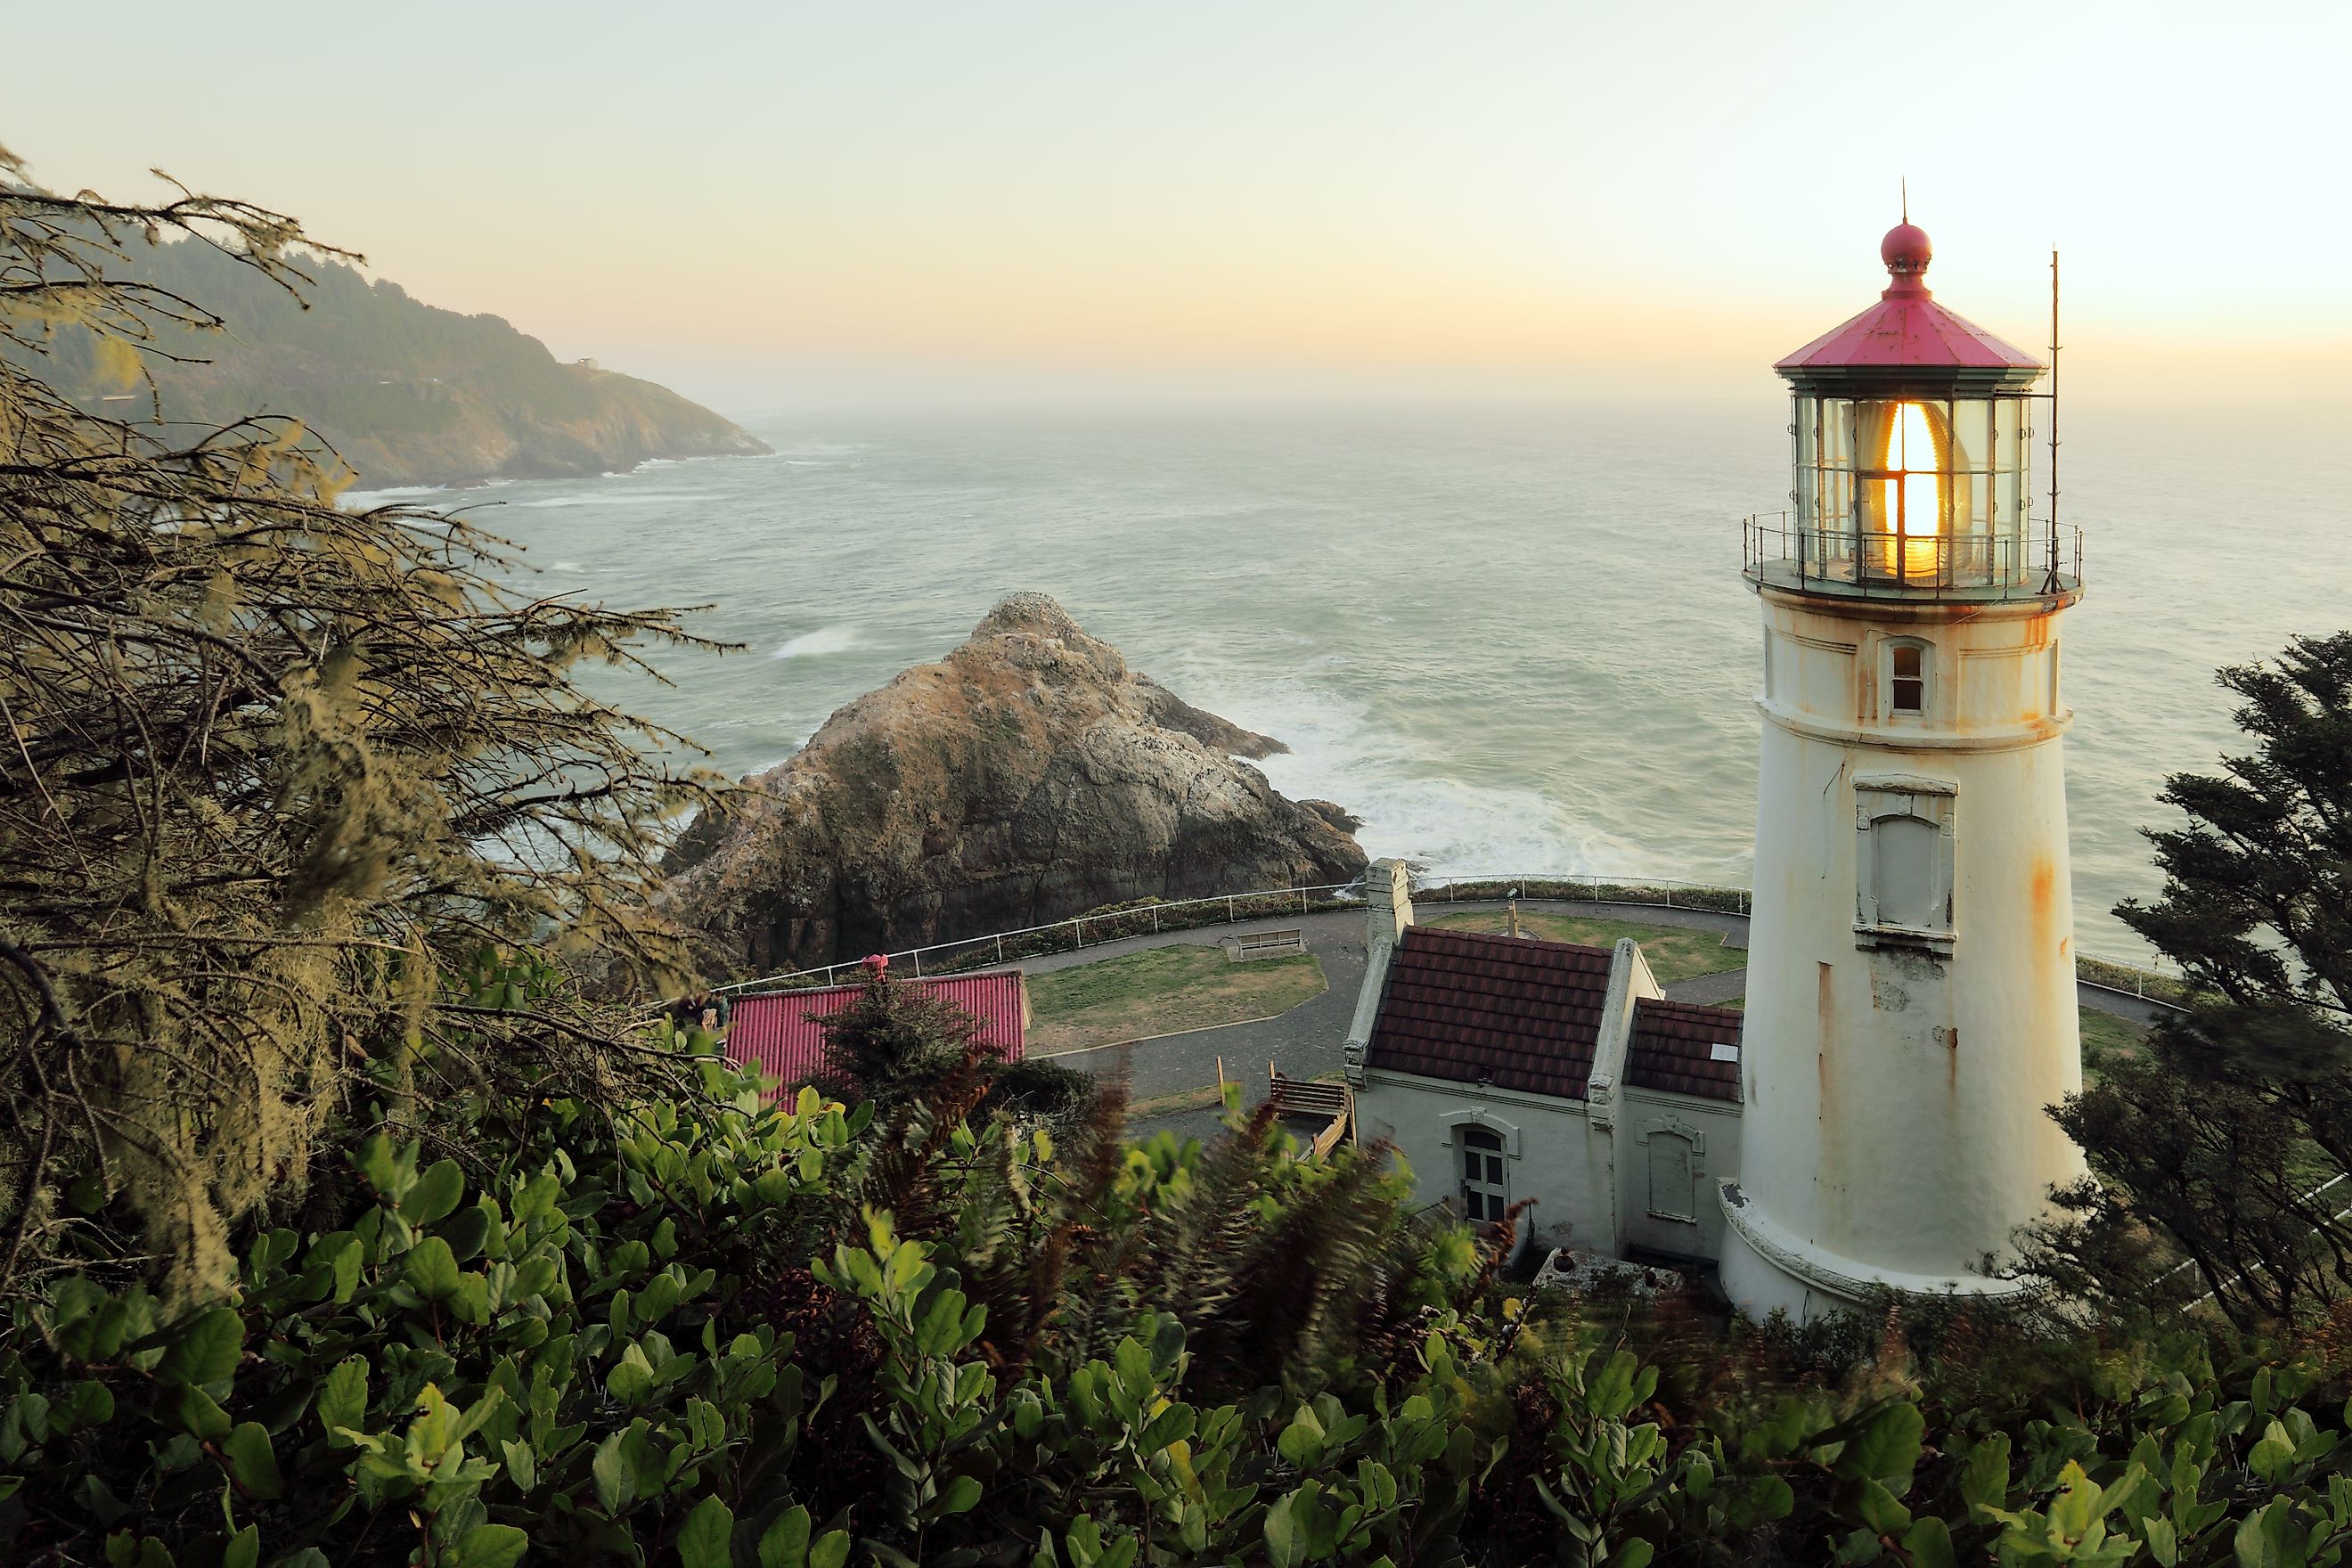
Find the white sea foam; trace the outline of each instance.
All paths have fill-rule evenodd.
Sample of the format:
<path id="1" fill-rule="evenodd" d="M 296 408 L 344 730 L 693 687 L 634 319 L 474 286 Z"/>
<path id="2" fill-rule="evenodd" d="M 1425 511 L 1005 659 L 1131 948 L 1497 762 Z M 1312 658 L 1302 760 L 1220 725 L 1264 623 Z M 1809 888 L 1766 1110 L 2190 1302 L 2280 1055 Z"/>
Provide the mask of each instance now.
<path id="1" fill-rule="evenodd" d="M 844 626 L 831 626 L 793 637 L 776 648 L 770 657 L 781 660 L 842 653 L 857 647 L 860 640 L 854 627 Z"/>
<path id="2" fill-rule="evenodd" d="M 551 563 L 549 569 L 552 572 L 572 574 L 583 574 L 587 569 L 580 563 L 572 561 L 556 561 Z"/>
<path id="3" fill-rule="evenodd" d="M 692 500 L 697 498 L 687 492 L 652 492 L 630 491 L 625 493 L 573 495 L 549 497 L 506 503 L 519 510 L 590 506 L 635 506 L 646 503 Z"/>
<path id="4" fill-rule="evenodd" d="M 1204 706 L 1291 747 L 1257 763 L 1276 789 L 1292 797 L 1336 800 L 1364 821 L 1356 837 L 1370 855 L 1411 859 L 1441 875 L 1655 870 L 1638 848 L 1578 812 L 1545 787 L 1467 782 L 1456 776 L 1462 758 L 1424 756 L 1409 741 L 1379 726 L 1365 705 L 1323 689 L 1313 680 L 1286 680 L 1268 689 L 1209 692 Z"/>
<path id="5" fill-rule="evenodd" d="M 446 487 L 429 486 L 405 486 L 367 490 L 356 489 L 346 491 L 339 498 L 339 503 L 344 510 L 360 511 L 420 497 L 443 495 L 450 492 Z"/>

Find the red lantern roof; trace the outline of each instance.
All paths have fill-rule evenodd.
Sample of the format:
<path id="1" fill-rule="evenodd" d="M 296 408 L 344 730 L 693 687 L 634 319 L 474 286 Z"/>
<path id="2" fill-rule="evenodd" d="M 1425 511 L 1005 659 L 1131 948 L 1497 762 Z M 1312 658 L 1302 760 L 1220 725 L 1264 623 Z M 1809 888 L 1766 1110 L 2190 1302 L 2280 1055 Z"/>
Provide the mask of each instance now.
<path id="1" fill-rule="evenodd" d="M 1882 244 L 1882 256 L 1892 279 L 1878 303 L 1776 363 L 1775 370 L 1801 387 L 1832 392 L 1847 381 L 1948 381 L 1972 388 L 2013 387 L 2029 384 L 2044 368 L 2039 360 L 1935 302 L 1923 279 L 1933 253 L 1927 233 L 1906 221 L 1887 233 Z"/>

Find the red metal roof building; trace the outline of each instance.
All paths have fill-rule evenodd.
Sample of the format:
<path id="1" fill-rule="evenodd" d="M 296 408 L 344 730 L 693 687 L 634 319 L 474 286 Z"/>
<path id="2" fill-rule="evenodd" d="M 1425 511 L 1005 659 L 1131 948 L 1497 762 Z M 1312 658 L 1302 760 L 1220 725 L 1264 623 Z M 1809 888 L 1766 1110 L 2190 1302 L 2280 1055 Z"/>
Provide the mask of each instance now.
<path id="1" fill-rule="evenodd" d="M 787 1089 L 805 1082 L 825 1065 L 821 1021 L 850 1005 L 863 987 L 847 985 L 755 994 L 737 999 L 725 1045 L 728 1057 L 740 1064 L 755 1065 Z M 1029 1013 L 1024 975 L 1018 970 L 892 982 L 918 986 L 961 1009 L 980 1024 L 980 1039 L 1007 1061 L 1023 1059 Z"/>

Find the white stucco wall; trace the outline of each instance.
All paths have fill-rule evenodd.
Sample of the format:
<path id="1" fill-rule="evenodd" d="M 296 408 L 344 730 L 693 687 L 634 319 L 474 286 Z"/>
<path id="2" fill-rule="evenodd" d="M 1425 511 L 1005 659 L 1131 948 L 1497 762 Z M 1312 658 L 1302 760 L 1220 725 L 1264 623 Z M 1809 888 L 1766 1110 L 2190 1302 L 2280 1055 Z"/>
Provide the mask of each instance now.
<path id="1" fill-rule="evenodd" d="M 2056 689 L 2058 609 L 2039 601 L 1996 605 L 1832 601 L 1764 590 L 1768 645 L 1755 883 L 1743 1047 L 1746 1111 L 1737 1213 L 1756 1220 L 1755 1245 L 1726 1251 L 1726 1290 L 1750 1310 L 1818 1310 L 1825 1280 L 1877 1279 L 1912 1289 L 1987 1289 L 1978 1259 L 2008 1253 L 2013 1229 L 2045 1211 L 2047 1189 L 2081 1173 L 2080 1154 L 2043 1111 L 2081 1084 L 2061 737 L 2070 719 Z M 1917 796 L 1948 820 L 1951 936 L 1945 947 L 1876 943 L 1856 932 L 1860 836 L 1856 782 L 1912 777 L 1949 793 Z M 1930 711 L 1916 718 L 1883 712 L 1883 650 L 1897 636 L 1925 639 L 1935 650 Z"/>
<path id="2" fill-rule="evenodd" d="M 1415 1178 L 1416 1205 L 1450 1199 L 1460 1213 L 1460 1156 L 1454 1130 L 1465 1121 L 1499 1131 L 1505 1136 L 1507 1190 L 1511 1202 L 1534 1197 L 1538 1205 L 1523 1216 L 1524 1234 L 1537 1246 L 1608 1251 L 1614 1215 L 1610 1140 L 1592 1129 L 1581 1101 L 1518 1093 L 1372 1068 L 1356 1095 L 1358 1135 L 1361 1141 L 1386 1140 L 1407 1160 Z"/>
<path id="3" fill-rule="evenodd" d="M 1720 1179 L 1740 1170 L 1741 1108 L 1728 1103 L 1636 1087 L 1621 1091 L 1616 1127 L 1621 1232 L 1627 1245 L 1679 1258 L 1714 1259 L 1721 1256 L 1725 1219 L 1716 1194 Z M 1687 1141 L 1690 1194 L 1658 1190 L 1664 1173 L 1653 1156 L 1652 1139 L 1678 1138 Z M 1671 1217 L 1677 1211 L 1688 1218 Z"/>

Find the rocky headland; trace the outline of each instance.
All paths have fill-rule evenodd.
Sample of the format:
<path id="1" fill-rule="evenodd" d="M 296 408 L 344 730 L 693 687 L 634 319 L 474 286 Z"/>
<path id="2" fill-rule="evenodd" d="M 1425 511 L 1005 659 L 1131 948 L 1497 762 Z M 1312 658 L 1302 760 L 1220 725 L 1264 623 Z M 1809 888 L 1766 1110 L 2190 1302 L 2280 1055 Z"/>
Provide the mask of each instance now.
<path id="1" fill-rule="evenodd" d="M 945 659 L 914 668 L 835 712 L 794 758 L 749 781 L 757 792 L 728 818 L 698 825 L 672 856 L 671 908 L 710 938 L 718 963 L 765 972 L 800 967 L 1066 919 L 1112 902 L 1349 880 L 1367 864 L 1349 814 L 1328 802 L 1287 800 L 1248 762 L 1285 748 L 1187 703 L 1129 668 L 1118 650 L 1083 631 L 1053 598 L 1024 593 L 1006 598 Z"/>
<path id="2" fill-rule="evenodd" d="M 394 283 L 331 261 L 307 264 L 314 279 L 299 300 L 210 247 L 188 241 L 136 248 L 127 262 L 131 280 L 202 303 L 226 321 L 227 331 L 205 334 L 163 324 L 148 368 L 163 420 L 215 426 L 257 414 L 289 416 L 331 447 L 365 489 L 581 476 L 626 469 L 646 459 L 766 454 L 770 447 L 727 419 L 660 385 L 583 361 L 559 362 L 541 342 L 496 316 L 444 310 L 415 300 Z M 56 334 L 43 374 L 90 410 L 139 420 L 154 412 L 142 387 L 117 381 L 87 330 L 66 326 Z"/>

